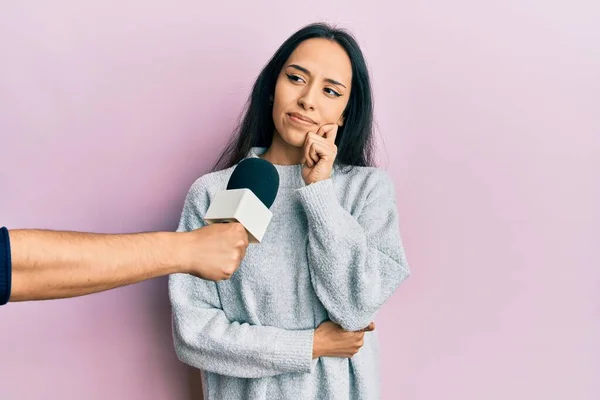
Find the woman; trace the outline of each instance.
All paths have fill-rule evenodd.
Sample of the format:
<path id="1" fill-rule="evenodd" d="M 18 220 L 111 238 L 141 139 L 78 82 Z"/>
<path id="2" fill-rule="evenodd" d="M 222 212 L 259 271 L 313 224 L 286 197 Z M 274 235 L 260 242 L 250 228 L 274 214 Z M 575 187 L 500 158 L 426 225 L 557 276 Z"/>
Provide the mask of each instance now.
<path id="1" fill-rule="evenodd" d="M 348 33 L 319 23 L 304 28 L 286 40 L 260 74 L 253 88 L 248 107 L 237 134 L 216 164 L 216 171 L 200 178 L 192 185 L 185 202 L 179 230 L 193 230 L 203 225 L 203 216 L 216 192 L 224 190 L 236 164 L 245 157 L 260 157 L 274 164 L 280 175 L 280 190 L 271 209 L 274 215 L 261 244 L 249 246 L 244 262 L 230 280 L 215 283 L 183 274 L 171 276 L 169 286 L 173 315 L 174 340 L 178 357 L 186 363 L 204 370 L 203 378 L 205 399 L 379 399 L 379 361 L 377 340 L 372 330 L 375 313 L 409 272 L 399 234 L 393 184 L 385 173 L 372 167 L 372 93 L 365 61 L 357 43 Z"/>

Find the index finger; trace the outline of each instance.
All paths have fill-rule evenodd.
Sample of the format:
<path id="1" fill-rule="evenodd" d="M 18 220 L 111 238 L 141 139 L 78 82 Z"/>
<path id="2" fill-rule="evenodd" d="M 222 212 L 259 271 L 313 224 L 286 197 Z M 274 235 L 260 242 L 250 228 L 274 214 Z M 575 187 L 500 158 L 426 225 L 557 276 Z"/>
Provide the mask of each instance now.
<path id="1" fill-rule="evenodd" d="M 337 135 L 338 125 L 334 123 L 332 124 L 326 124 L 320 127 L 317 133 L 320 137 L 321 136 L 329 141 L 334 142 L 335 142 L 336 137 Z"/>

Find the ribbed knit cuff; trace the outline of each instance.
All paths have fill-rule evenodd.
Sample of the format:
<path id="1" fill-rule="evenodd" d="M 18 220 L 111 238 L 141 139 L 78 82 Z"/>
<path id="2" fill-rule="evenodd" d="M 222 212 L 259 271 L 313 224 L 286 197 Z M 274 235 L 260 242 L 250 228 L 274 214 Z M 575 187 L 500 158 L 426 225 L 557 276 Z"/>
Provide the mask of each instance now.
<path id="1" fill-rule="evenodd" d="M 340 206 L 334 188 L 332 179 L 327 179 L 312 184 L 302 188 L 298 189 L 299 197 L 307 214 L 309 221 L 320 226 L 333 226 L 334 215 L 331 211 Z"/>
<path id="2" fill-rule="evenodd" d="M 314 336 L 314 330 L 301 330 L 299 331 L 287 331 L 283 337 L 281 337 L 279 343 L 281 347 L 274 349 L 277 351 L 274 355 L 273 361 L 291 372 L 296 372 L 311 373 Z"/>
<path id="3" fill-rule="evenodd" d="M 0 230 L 0 306 L 5 304 L 9 301 L 11 293 L 11 278 L 12 272 L 11 259 L 9 235 L 8 230 L 3 226 Z"/>

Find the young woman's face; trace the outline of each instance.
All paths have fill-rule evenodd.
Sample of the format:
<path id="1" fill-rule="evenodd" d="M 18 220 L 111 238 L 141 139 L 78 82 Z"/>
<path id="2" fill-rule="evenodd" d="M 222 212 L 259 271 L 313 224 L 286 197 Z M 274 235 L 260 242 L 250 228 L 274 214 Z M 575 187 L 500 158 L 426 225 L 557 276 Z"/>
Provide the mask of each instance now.
<path id="1" fill-rule="evenodd" d="M 336 123 L 341 126 L 343 122 L 343 114 L 350 96 L 352 76 L 352 69 L 350 60 L 344 49 L 336 42 L 324 39 L 310 39 L 301 43 L 294 51 L 284 65 L 277 80 L 273 101 L 273 118 L 276 131 L 286 143 L 296 147 L 302 147 L 308 132 L 316 133 L 321 125 Z"/>

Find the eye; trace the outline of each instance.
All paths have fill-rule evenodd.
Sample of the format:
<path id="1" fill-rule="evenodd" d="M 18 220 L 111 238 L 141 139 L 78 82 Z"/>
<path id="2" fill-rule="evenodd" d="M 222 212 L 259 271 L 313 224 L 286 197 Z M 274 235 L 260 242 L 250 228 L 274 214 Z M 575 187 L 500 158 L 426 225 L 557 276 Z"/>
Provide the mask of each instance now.
<path id="1" fill-rule="evenodd" d="M 296 75 L 288 74 L 286 73 L 287 76 L 290 81 L 298 83 L 305 83 L 305 81 L 300 77 Z"/>
<path id="2" fill-rule="evenodd" d="M 330 95 L 328 96 L 333 96 L 338 97 L 342 96 L 341 94 L 330 88 L 325 88 L 324 90 L 326 94 Z"/>

